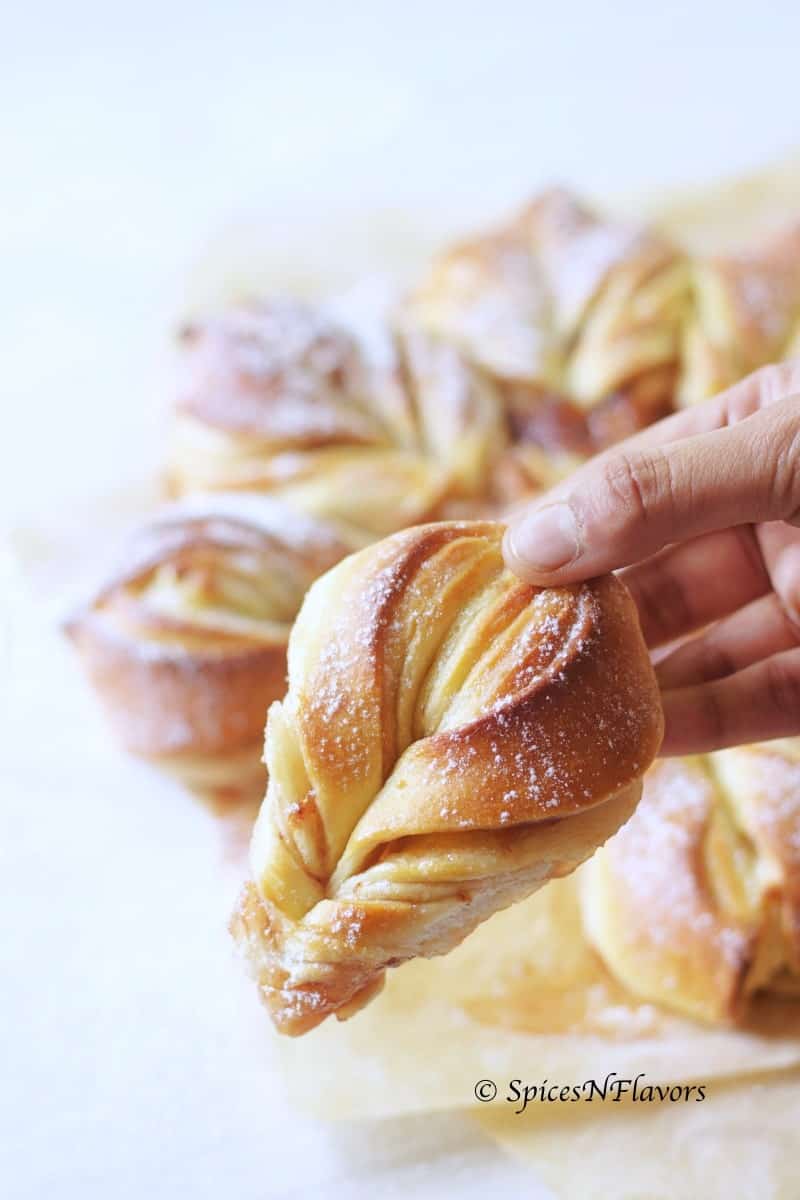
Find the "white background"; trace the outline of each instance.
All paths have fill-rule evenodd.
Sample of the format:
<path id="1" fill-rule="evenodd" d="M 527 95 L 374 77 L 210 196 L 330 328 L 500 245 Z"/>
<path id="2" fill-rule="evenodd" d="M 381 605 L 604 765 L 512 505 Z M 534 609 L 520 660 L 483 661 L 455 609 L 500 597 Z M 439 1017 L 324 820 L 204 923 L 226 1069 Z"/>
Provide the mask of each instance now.
<path id="1" fill-rule="evenodd" d="M 591 194 L 715 179 L 722 173 L 764 163 L 800 143 L 797 54 L 800 43 L 800 8 L 791 0 L 675 0 L 668 4 L 437 0 L 294 0 L 115 4 L 28 0 L 8 7 L 0 36 L 0 257 L 2 261 L 3 515 L 26 513 L 113 481 L 153 451 L 164 396 L 155 366 L 195 265 L 238 226 L 258 223 L 285 276 L 293 270 L 302 281 L 343 258 L 329 232 L 351 219 L 354 272 L 381 252 L 384 225 L 413 228 L 424 218 L 438 229 L 451 212 L 466 220 L 509 207 L 543 182 L 562 179 Z"/>
<path id="2" fill-rule="evenodd" d="M 563 179 L 591 196 L 708 180 L 770 161 L 800 144 L 800 10 L 794 1 L 646 4 L 460 2 L 196 3 L 52 3 L 9 7 L 0 31 L 0 502 L 0 525 L 36 524 L 157 464 L 166 396 L 160 367 L 172 322 L 227 257 L 246 259 L 254 243 L 277 281 L 339 283 L 447 228 L 507 208 L 543 182 Z M 10 618 L 11 689 L 5 691 L 1 873 L 4 943 L 0 1000 L 1 1137 L 10 1152 L 0 1191 L 10 1197 L 231 1197 L 424 1193 L 483 1194 L 489 1186 L 532 1194 L 503 1160 L 454 1117 L 396 1124 L 390 1131 L 331 1130 L 285 1112 L 238 982 L 207 988 L 208 975 L 224 971 L 222 915 L 230 882 L 219 875 L 219 847 L 209 821 L 187 799 L 108 747 L 70 663 L 44 634 L 18 586 Z"/>

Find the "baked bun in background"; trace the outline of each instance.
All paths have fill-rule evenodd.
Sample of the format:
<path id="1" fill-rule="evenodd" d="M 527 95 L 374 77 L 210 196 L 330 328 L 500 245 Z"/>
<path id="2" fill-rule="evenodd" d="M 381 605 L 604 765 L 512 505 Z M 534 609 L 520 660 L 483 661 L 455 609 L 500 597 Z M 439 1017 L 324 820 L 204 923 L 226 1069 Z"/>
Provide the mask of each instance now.
<path id="1" fill-rule="evenodd" d="M 757 245 L 736 253 L 693 259 L 691 266 L 691 304 L 687 316 L 682 349 L 682 369 L 678 395 L 681 404 L 692 404 L 720 392 L 762 366 L 800 354 L 800 223 L 796 223 Z"/>
<path id="2" fill-rule="evenodd" d="M 550 449 L 592 452 L 666 414 L 672 409 L 680 352 L 680 334 L 688 297 L 688 266 L 684 255 L 655 231 L 596 215 L 568 192 L 554 188 L 541 194 L 516 216 L 495 229 L 460 242 L 438 256 L 407 302 L 408 314 L 424 328 L 454 343 L 470 361 L 506 388 L 508 405 L 520 436 Z M 553 448 L 553 418 L 561 422 L 565 439 Z"/>
<path id="3" fill-rule="evenodd" d="M 218 799 L 248 797 L 264 787 L 263 732 L 267 707 L 286 690 L 286 644 L 291 626 L 310 582 L 363 541 L 352 529 L 306 518 L 267 497 L 221 493 L 193 498 L 166 507 L 134 535 L 118 566 L 65 625 L 121 743 L 128 749 L 174 771 L 191 786 Z"/>
<path id="4" fill-rule="evenodd" d="M 238 307 L 186 326 L 180 338 L 181 373 L 167 473 L 168 490 L 177 495 L 208 489 L 237 489 L 267 493 L 312 516 L 345 520 L 361 526 L 376 537 L 433 516 L 449 492 L 446 471 L 422 452 L 413 402 L 390 368 L 377 369 L 346 330 L 328 318 L 320 306 L 273 299 Z"/>
<path id="5" fill-rule="evenodd" d="M 358 526 L 372 541 L 407 526 L 450 516 L 496 514 L 503 504 L 538 491 L 554 474 L 546 465 L 547 451 L 527 438 L 528 423 L 515 424 L 512 387 L 502 387 L 480 367 L 469 362 L 456 345 L 400 315 L 381 330 L 383 355 L 379 362 L 343 328 L 330 321 L 322 308 L 270 299 L 188 325 L 181 337 L 182 370 L 167 475 L 168 491 L 180 495 L 207 488 L 252 491 L 269 495 L 301 512 Z M 589 444 L 584 436 L 574 454 L 560 454 L 560 425 L 547 440 L 555 463 L 581 461 Z M 515 464 L 517 449 L 527 463 L 529 453 L 540 456 L 535 471 Z"/>
<path id="6" fill-rule="evenodd" d="M 688 295 L 686 257 L 653 230 L 600 218 L 565 191 L 551 189 L 498 229 L 456 244 L 437 258 L 413 292 L 371 319 L 382 353 L 322 306 L 268 298 L 190 322 L 180 336 L 181 367 L 167 477 L 172 494 L 211 489 L 246 489 L 268 493 L 311 515 L 347 520 L 378 538 L 407 526 L 459 513 L 480 515 L 539 490 L 554 477 L 543 461 L 551 457 L 556 473 L 671 411 L 679 363 L 680 332 Z M 529 450 L 541 460 L 534 470 L 518 468 Z"/>
<path id="7" fill-rule="evenodd" d="M 723 750 L 710 756 L 660 761 L 647 774 L 641 803 L 631 820 L 582 870 L 583 919 L 590 939 L 608 967 L 633 995 L 708 1022 L 732 1022 L 744 1016 L 747 1003 L 761 990 L 800 996 L 800 738 Z"/>

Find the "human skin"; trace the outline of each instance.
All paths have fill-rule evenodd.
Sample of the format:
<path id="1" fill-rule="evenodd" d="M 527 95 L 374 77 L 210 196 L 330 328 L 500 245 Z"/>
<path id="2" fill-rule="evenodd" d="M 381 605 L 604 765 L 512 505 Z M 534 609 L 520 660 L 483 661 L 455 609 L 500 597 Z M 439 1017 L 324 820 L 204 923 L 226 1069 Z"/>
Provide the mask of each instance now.
<path id="1" fill-rule="evenodd" d="M 800 360 L 762 369 L 718 397 L 667 418 L 602 454 L 510 519 L 503 549 L 507 565 L 526 581 L 547 586 L 576 582 L 610 570 L 618 571 L 637 603 L 645 639 L 654 652 L 666 720 L 663 755 L 689 754 L 754 741 L 800 734 Z"/>

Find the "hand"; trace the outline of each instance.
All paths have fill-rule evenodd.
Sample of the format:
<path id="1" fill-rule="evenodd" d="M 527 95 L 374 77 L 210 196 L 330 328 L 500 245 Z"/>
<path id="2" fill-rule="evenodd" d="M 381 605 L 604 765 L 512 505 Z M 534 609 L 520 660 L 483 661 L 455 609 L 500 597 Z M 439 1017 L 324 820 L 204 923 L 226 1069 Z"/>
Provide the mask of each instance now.
<path id="1" fill-rule="evenodd" d="M 655 657 L 667 724 L 662 755 L 685 754 L 800 733 L 800 360 L 762 370 L 715 399 L 669 417 L 599 456 L 511 520 L 503 548 L 508 566 L 527 581 L 552 587 L 617 569 L 635 597 L 648 646 L 668 648 Z"/>

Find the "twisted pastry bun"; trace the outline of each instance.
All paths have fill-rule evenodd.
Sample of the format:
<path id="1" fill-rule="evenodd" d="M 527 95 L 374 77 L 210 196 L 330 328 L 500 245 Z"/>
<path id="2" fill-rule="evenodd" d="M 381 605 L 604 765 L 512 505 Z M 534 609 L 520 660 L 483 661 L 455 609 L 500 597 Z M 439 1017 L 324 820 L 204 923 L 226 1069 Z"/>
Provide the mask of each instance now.
<path id="1" fill-rule="evenodd" d="M 705 758 L 660 761 L 647 775 L 642 801 L 632 819 L 582 871 L 582 898 L 587 935 L 610 969 L 633 994 L 709 1022 L 731 1022 L 743 1016 L 748 999 L 761 989 L 800 995 L 800 738 L 721 751 Z"/>
<path id="2" fill-rule="evenodd" d="M 579 455 L 567 452 L 548 452 L 536 444 L 523 444 L 509 447 L 496 461 L 493 472 L 491 496 L 499 510 L 500 519 L 508 513 L 510 509 L 536 494 L 552 488 L 578 467 L 583 460 Z"/>
<path id="3" fill-rule="evenodd" d="M 575 429 L 588 449 L 595 449 L 665 414 L 671 408 L 679 357 L 680 330 L 687 299 L 687 271 L 684 257 L 656 233 L 598 218 L 562 189 L 545 192 L 503 228 L 458 244 L 435 261 L 425 280 L 410 298 L 407 311 L 423 327 L 456 344 L 471 362 L 515 389 L 509 405 L 531 440 L 536 440 L 537 417 L 544 406 L 550 427 L 554 410 L 571 431 L 561 449 L 574 450 Z"/>
<path id="4" fill-rule="evenodd" d="M 169 506 L 136 534 L 120 566 L 65 625 L 120 740 L 130 750 L 177 772 L 188 784 L 217 798 L 246 798 L 255 786 L 263 791 L 265 772 L 261 759 L 267 706 L 285 690 L 287 644 L 290 627 L 311 581 L 362 542 L 352 531 L 303 517 L 264 497 L 222 493 Z"/>
<path id="5" fill-rule="evenodd" d="M 233 311 L 183 331 L 186 371 L 179 401 L 168 483 L 173 492 L 181 493 L 200 488 L 237 488 L 269 493 L 302 512 L 358 526 L 375 538 L 404 527 L 453 512 L 490 512 L 495 501 L 494 473 L 516 436 L 507 421 L 505 396 L 483 370 L 469 363 L 455 346 L 404 318 L 382 330 L 382 357 L 379 363 L 347 333 L 311 306 L 274 301 Z M 529 495 L 532 475 L 517 477 Z"/>
<path id="6" fill-rule="evenodd" d="M 388 320 L 381 337 L 391 362 L 377 364 L 365 343 L 309 305 L 271 300 L 188 325 L 182 337 L 184 369 L 168 477 L 173 494 L 209 489 L 249 489 L 268 493 L 309 514 L 359 525 L 375 537 L 455 512 L 481 513 L 537 489 L 549 471 L 521 469 L 516 450 L 529 448 L 556 459 L 558 471 L 665 414 L 672 406 L 686 287 L 686 265 L 681 255 L 655 233 L 601 220 L 563 191 L 546 192 L 503 228 L 454 247 L 434 264 L 419 288 Z"/>
<path id="7" fill-rule="evenodd" d="M 509 444 L 509 432 L 506 425 L 503 397 L 487 375 L 470 364 L 455 346 L 407 321 L 399 320 L 395 332 L 398 376 L 410 399 L 416 419 L 420 451 L 443 467 L 447 479 L 448 501 L 479 498 L 487 494 L 495 464 Z"/>
<path id="8" fill-rule="evenodd" d="M 274 298 L 233 308 L 217 316 L 189 323 L 181 332 L 184 372 L 176 408 L 190 422 L 257 439 L 269 450 L 318 448 L 333 445 L 394 445 L 412 449 L 416 443 L 413 417 L 403 390 L 376 386 L 372 368 L 359 343 L 338 323 L 327 317 L 320 307 L 285 299 Z"/>
<path id="9" fill-rule="evenodd" d="M 640 795 L 640 777 L 658 749 L 663 729 L 658 692 L 632 600 L 614 576 L 569 588 L 543 590 L 524 584 L 503 567 L 500 524 L 455 521 L 407 530 L 350 557 L 317 581 L 307 596 L 290 638 L 288 694 L 270 708 L 265 739 L 270 784 L 250 843 L 252 878 L 232 919 L 232 933 L 243 947 L 275 1025 L 282 1033 L 302 1034 L 333 1013 L 343 1019 L 378 992 L 386 969 L 414 957 L 445 954 L 492 913 L 575 868 L 628 818 Z"/>
<path id="10" fill-rule="evenodd" d="M 685 330 L 682 353 L 683 363 L 678 400 L 683 404 L 694 403 L 716 394 L 763 365 L 800 353 L 800 223 L 782 231 L 762 246 L 739 254 L 694 260 L 691 267 L 692 303 Z"/>
<path id="11" fill-rule="evenodd" d="M 348 521 L 378 536 L 436 514 L 449 489 L 446 470 L 420 452 L 417 425 L 410 398 L 390 372 L 373 370 L 355 340 L 315 308 L 293 302 L 272 300 L 236 309 L 186 328 L 182 336 L 184 375 L 180 390 L 167 482 L 173 495 L 208 489 L 242 489 L 268 493 L 311 515 Z"/>

